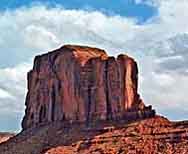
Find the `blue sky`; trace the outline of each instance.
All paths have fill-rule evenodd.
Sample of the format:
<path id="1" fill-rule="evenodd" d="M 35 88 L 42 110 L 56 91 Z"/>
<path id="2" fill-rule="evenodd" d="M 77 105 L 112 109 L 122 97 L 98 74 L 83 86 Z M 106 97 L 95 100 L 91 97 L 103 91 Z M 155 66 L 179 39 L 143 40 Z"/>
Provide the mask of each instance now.
<path id="1" fill-rule="evenodd" d="M 40 3 L 43 4 L 48 5 L 48 7 L 55 7 L 56 5 L 60 5 L 68 9 L 82 9 L 99 10 L 104 12 L 107 14 L 111 15 L 115 14 L 128 17 L 137 17 L 139 20 L 139 22 L 143 22 L 150 18 L 152 16 L 156 14 L 157 10 L 157 8 L 150 5 L 145 5 L 147 4 L 141 3 L 137 4 L 134 0 L 120 0 L 116 1 L 110 0 L 98 0 L 92 1 L 94 0 L 67 0 L 69 1 L 56 0 L 50 1 L 52 0 L 41 0 L 43 1 L 37 0 L 8 0 L 10 1 L 5 0 L 1 0 L 0 7 L 1 10 L 3 11 L 7 9 L 14 9 L 25 6 L 31 6 L 34 4 Z"/>
<path id="2" fill-rule="evenodd" d="M 27 90 L 26 77 L 27 72 L 31 69 L 33 58 L 37 55 L 54 49 L 64 44 L 80 44 L 98 47 L 106 50 L 111 55 L 116 55 L 123 52 L 134 57 L 139 65 L 139 92 L 145 103 L 153 105 L 157 112 L 167 117 L 172 120 L 179 120 L 188 119 L 188 101 L 187 97 L 188 85 L 188 25 L 187 19 L 188 1 L 184 0 L 179 1 L 175 0 L 121 0 L 117 1 L 101 0 L 74 0 L 64 1 L 56 0 L 52 2 L 50 1 L 8 0 L 1 0 L 0 5 L 0 84 L 0 131 L 20 131 L 20 123 L 24 114 L 24 101 Z"/>

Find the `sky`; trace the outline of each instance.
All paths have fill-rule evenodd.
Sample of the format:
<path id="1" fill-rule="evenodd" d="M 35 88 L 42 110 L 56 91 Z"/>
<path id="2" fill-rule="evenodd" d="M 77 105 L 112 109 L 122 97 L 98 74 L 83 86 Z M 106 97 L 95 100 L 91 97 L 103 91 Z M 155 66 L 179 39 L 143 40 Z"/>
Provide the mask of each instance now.
<path id="1" fill-rule="evenodd" d="M 183 120 L 188 119 L 188 100 L 187 96 L 188 86 L 188 12 L 188 0 L 98 0 L 71 0 L 67 1 L 57 0 L 52 1 L 48 0 L 38 1 L 40 0 L 1 0 L 0 3 L 0 100 L 0 131 L 19 131 L 24 113 L 24 104 L 27 87 L 26 74 L 32 68 L 33 60 L 36 55 L 48 52 L 65 44 L 75 44 L 93 46 L 105 49 L 109 55 L 117 56 L 120 53 L 127 54 L 135 58 L 139 66 L 139 92 L 144 101 L 147 105 L 151 104 L 158 114 L 168 117 L 171 120 Z"/>

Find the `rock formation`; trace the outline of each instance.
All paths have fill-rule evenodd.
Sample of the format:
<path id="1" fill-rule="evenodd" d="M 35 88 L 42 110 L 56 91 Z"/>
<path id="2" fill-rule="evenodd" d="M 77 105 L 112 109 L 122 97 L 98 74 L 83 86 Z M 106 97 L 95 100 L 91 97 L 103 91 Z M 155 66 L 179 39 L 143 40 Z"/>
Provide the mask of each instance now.
<path id="1" fill-rule="evenodd" d="M 171 122 L 166 118 L 156 115 L 154 110 L 150 106 L 146 108 L 137 91 L 138 83 L 138 70 L 136 62 L 131 58 L 125 55 L 120 55 L 116 58 L 110 57 L 102 50 L 94 48 L 66 45 L 61 48 L 43 55 L 36 57 L 34 61 L 34 67 L 28 74 L 28 91 L 26 101 L 26 113 L 22 123 L 23 129 L 19 134 L 0 144 L 0 154 L 80 154 L 157 154 L 161 153 L 165 154 L 169 154 L 173 153 L 178 154 L 188 153 L 188 121 L 176 122 Z"/>
<path id="2" fill-rule="evenodd" d="M 66 45 L 61 48 L 40 56 L 35 57 L 33 69 L 28 74 L 28 91 L 26 99 L 26 113 L 22 124 L 23 130 L 31 127 L 35 127 L 41 123 L 46 123 L 56 121 L 82 122 L 88 124 L 91 122 L 101 120 L 118 120 L 122 119 L 126 120 L 150 117 L 154 116 L 155 112 L 150 106 L 146 107 L 140 98 L 137 91 L 138 87 L 138 70 L 137 65 L 133 58 L 126 55 L 120 55 L 116 58 L 108 56 L 105 51 L 100 49 L 81 46 Z"/>
<path id="3" fill-rule="evenodd" d="M 155 116 L 155 117 L 142 120 L 136 122 L 126 123 L 121 123 L 117 121 L 106 122 L 102 121 L 98 123 L 92 127 L 87 127 L 83 124 L 77 123 L 71 125 L 67 123 L 65 124 L 60 121 L 49 124 L 43 125 L 35 129 L 28 129 L 20 133 L 6 142 L 0 144 L 0 154 L 188 154 L 188 121 L 178 122 L 171 122 L 165 118 L 159 116 Z"/>

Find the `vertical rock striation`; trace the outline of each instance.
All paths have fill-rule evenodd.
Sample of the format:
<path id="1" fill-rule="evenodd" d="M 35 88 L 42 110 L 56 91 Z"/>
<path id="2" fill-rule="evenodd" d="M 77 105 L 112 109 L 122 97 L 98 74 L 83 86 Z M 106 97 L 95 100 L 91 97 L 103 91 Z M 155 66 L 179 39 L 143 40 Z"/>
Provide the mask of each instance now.
<path id="1" fill-rule="evenodd" d="M 25 116 L 22 122 L 23 130 L 31 127 L 35 127 L 41 123 L 51 122 L 59 120 L 73 122 L 77 121 L 80 122 L 86 122 L 88 125 L 91 121 L 104 120 L 135 119 L 142 118 L 151 117 L 155 115 L 155 111 L 150 106 L 146 107 L 140 98 L 137 92 L 138 86 L 138 70 L 136 62 L 131 58 L 125 55 L 120 55 L 116 58 L 112 57 L 108 57 L 104 50 L 81 46 L 66 45 L 56 50 L 43 55 L 37 56 L 34 61 L 33 69 L 28 74 L 28 91 L 26 99 L 26 107 Z"/>

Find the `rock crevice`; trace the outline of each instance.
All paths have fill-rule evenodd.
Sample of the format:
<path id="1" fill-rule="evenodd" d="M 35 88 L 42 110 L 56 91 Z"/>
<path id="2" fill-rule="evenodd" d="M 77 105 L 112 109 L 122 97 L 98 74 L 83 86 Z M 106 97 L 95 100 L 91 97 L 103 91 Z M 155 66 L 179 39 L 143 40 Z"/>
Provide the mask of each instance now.
<path id="1" fill-rule="evenodd" d="M 93 121 L 104 120 L 135 119 L 140 118 L 151 117 L 155 115 L 155 111 L 150 107 L 146 107 L 140 98 L 137 91 L 138 87 L 138 70 L 137 65 L 133 58 L 131 58 L 126 55 L 120 55 L 116 58 L 108 56 L 105 51 L 100 49 L 81 46 L 66 45 L 57 50 L 35 57 L 33 69 L 28 74 L 28 91 L 26 99 L 26 109 L 24 118 L 22 124 L 23 130 L 31 127 L 35 127 L 41 123 L 63 120 L 71 122 L 85 122 L 88 124 Z"/>

